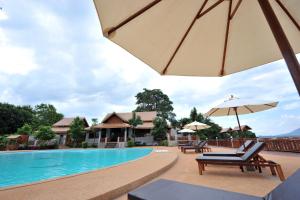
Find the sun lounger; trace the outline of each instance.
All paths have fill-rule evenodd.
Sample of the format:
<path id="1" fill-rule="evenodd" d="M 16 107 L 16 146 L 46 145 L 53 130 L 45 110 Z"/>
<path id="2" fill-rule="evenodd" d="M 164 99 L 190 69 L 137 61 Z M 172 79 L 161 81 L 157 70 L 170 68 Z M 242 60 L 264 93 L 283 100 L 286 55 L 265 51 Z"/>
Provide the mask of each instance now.
<path id="1" fill-rule="evenodd" d="M 204 156 L 240 156 L 244 155 L 244 154 L 255 142 L 251 140 L 247 140 L 244 144 L 239 147 L 235 152 L 213 152 L 203 153 Z"/>
<path id="2" fill-rule="evenodd" d="M 197 145 L 191 146 L 185 146 L 181 147 L 181 151 L 184 153 L 186 153 L 187 150 L 195 150 L 193 151 L 197 152 L 211 151 L 211 149 L 210 148 L 205 146 L 207 143 L 207 141 L 200 141 Z"/>
<path id="3" fill-rule="evenodd" d="M 183 144 L 178 144 L 178 148 L 181 149 L 182 146 L 192 146 L 194 143 L 194 141 L 188 141 L 187 143 Z"/>
<path id="4" fill-rule="evenodd" d="M 285 181 L 279 185 L 265 196 L 264 197 L 260 197 L 249 195 L 217 189 L 202 186 L 198 186 L 190 184 L 182 183 L 169 180 L 161 179 L 128 193 L 128 200 L 293 200 L 300 199 L 300 192 L 299 188 L 300 182 L 300 170 L 297 171 Z"/>
<path id="5" fill-rule="evenodd" d="M 198 162 L 199 174 L 202 175 L 204 170 L 205 170 L 205 165 L 209 164 L 218 165 L 224 165 L 239 166 L 242 171 L 244 166 L 251 166 L 257 168 L 261 173 L 261 167 L 270 167 L 270 168 L 272 175 L 276 175 L 276 170 L 278 175 L 281 180 L 284 180 L 284 176 L 280 165 L 272 161 L 268 161 L 257 154 L 264 149 L 265 143 L 261 142 L 258 142 L 250 148 L 243 156 L 239 157 L 233 156 L 234 157 L 216 156 L 204 156 L 202 155 L 195 159 Z"/>
<path id="6" fill-rule="evenodd" d="M 184 145 L 180 146 L 180 151 L 181 149 L 182 153 L 184 148 L 190 148 L 188 147 L 194 148 L 192 147 L 200 145 L 203 141 L 199 141 L 197 144 L 195 141 L 189 145 Z"/>

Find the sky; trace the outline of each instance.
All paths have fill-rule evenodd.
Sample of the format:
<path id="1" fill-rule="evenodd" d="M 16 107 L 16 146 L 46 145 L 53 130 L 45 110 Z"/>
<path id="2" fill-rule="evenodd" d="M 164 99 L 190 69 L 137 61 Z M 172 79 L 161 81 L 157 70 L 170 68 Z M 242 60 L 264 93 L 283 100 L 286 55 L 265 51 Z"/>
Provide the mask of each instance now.
<path id="1" fill-rule="evenodd" d="M 18 105 L 35 105 L 41 103 L 53 104 L 59 112 L 63 113 L 66 117 L 83 116 L 90 120 L 97 117 L 100 122 L 107 112 L 129 112 L 135 109 L 135 95 L 144 88 L 153 89 L 161 89 L 173 102 L 174 111 L 178 118 L 189 116 L 190 110 L 195 106 L 199 112 L 205 113 L 214 106 L 222 102 L 232 94 L 241 98 L 250 98 L 269 101 L 279 101 L 278 107 L 262 112 L 240 116 L 241 124 L 248 124 L 257 135 L 264 136 L 289 132 L 300 127 L 300 103 L 298 94 L 284 62 L 278 61 L 238 73 L 220 78 L 161 76 L 148 66 L 121 48 L 103 37 L 99 21 L 92 1 L 82 0 L 53 0 L 49 1 L 27 0 L 0 0 L 0 101 Z M 235 127 L 237 123 L 234 116 L 227 117 L 213 117 L 212 120 L 223 127 Z"/>

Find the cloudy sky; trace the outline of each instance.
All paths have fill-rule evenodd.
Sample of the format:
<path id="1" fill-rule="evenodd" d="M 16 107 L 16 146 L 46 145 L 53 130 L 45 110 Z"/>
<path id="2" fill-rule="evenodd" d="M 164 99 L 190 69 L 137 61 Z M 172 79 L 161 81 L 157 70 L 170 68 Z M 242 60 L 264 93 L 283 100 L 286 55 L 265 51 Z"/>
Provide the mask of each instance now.
<path id="1" fill-rule="evenodd" d="M 172 76 L 162 77 L 140 61 L 102 36 L 100 25 L 92 1 L 82 0 L 39 1 L 35 0 L 0 0 L 0 62 L 0 102 L 5 102 L 22 105 L 34 105 L 42 102 L 54 104 L 65 116 L 84 116 L 89 119 L 97 117 L 100 121 L 106 113 L 114 111 L 119 112 L 132 111 L 135 107 L 135 94 L 145 88 L 153 89 L 158 88 L 168 95 L 174 103 L 175 112 L 178 118 L 188 116 L 191 108 L 195 106 L 198 110 L 204 113 L 214 106 L 233 94 L 241 98 L 253 98 L 263 100 L 275 100 L 280 102 L 277 108 L 262 112 L 240 117 L 242 124 L 249 124 L 258 135 L 268 135 L 292 131 L 300 126 L 300 103 L 298 95 L 284 61 L 279 61 L 246 71 L 221 78 L 177 77 Z M 236 122 L 234 117 L 211 118 L 223 127 L 236 126 Z"/>

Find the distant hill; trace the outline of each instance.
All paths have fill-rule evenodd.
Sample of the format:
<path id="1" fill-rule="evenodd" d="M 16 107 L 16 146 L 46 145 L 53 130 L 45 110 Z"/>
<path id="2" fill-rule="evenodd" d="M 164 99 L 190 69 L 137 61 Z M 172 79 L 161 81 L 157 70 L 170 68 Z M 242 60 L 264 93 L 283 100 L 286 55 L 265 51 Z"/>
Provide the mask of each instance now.
<path id="1" fill-rule="evenodd" d="M 300 138 L 300 128 L 297 129 L 288 133 L 276 135 L 276 137 L 294 137 L 299 136 Z"/>

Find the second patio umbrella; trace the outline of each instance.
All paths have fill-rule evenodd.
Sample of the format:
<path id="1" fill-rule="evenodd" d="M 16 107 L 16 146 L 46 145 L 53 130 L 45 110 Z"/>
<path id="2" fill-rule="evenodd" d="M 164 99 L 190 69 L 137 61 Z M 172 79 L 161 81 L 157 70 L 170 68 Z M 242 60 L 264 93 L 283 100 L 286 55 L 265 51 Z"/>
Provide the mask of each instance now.
<path id="1" fill-rule="evenodd" d="M 240 132 L 241 131 L 241 127 L 239 119 L 239 115 L 244 114 L 248 114 L 257 112 L 270 109 L 276 107 L 278 103 L 279 102 L 254 102 L 253 100 L 249 99 L 242 99 L 235 97 L 232 94 L 229 99 L 225 101 L 221 104 L 211 109 L 206 113 L 205 114 L 206 117 L 215 116 L 224 116 L 235 115 L 237 119 L 237 120 Z"/>

